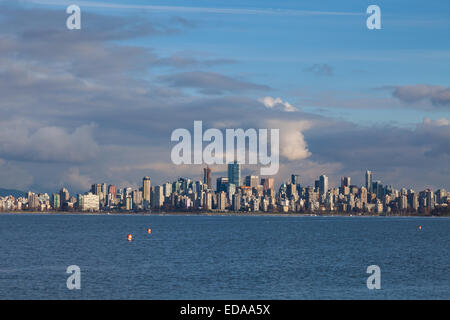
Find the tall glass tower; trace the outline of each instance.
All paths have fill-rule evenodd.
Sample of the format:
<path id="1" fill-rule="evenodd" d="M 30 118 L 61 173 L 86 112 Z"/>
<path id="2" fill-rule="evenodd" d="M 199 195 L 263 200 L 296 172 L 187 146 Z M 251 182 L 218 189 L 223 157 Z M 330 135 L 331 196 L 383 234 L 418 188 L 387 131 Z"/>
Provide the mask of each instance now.
<path id="1" fill-rule="evenodd" d="M 325 175 L 321 175 L 319 178 L 319 194 L 322 195 L 326 194 L 328 191 L 328 177 Z"/>
<path id="2" fill-rule="evenodd" d="M 229 163 L 228 166 L 228 181 L 230 184 L 234 184 L 237 187 L 241 186 L 241 171 L 240 164 L 235 161 L 233 162 L 235 163 Z"/>

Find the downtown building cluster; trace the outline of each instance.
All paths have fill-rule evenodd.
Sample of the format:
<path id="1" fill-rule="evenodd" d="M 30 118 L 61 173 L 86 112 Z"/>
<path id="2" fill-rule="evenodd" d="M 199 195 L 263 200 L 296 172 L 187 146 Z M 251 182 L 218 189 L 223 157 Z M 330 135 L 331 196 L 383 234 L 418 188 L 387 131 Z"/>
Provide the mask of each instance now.
<path id="1" fill-rule="evenodd" d="M 385 186 L 378 180 L 374 181 L 371 171 L 365 172 L 365 185 L 360 187 L 351 184 L 351 177 L 341 177 L 340 187 L 330 188 L 327 175 L 322 175 L 314 182 L 314 186 L 303 186 L 299 175 L 293 174 L 290 181 L 283 183 L 276 192 L 273 178 L 261 178 L 251 175 L 241 178 L 241 165 L 235 162 L 228 164 L 228 176 L 216 178 L 214 186 L 212 179 L 212 169 L 208 167 L 203 169 L 203 181 L 197 181 L 186 178 L 180 178 L 176 181 L 153 186 L 149 177 L 144 177 L 140 188 L 134 189 L 130 187 L 119 189 L 115 185 L 93 184 L 90 190 L 84 194 L 71 195 L 65 187 L 52 195 L 29 192 L 26 197 L 0 197 L 0 211 L 73 211 L 96 212 L 102 211 L 137 212 L 203 211 L 210 212 L 267 212 L 290 213 L 307 213 L 388 214 L 393 213 L 397 214 L 408 213 L 431 214 L 437 212 L 449 213 L 450 193 L 441 188 L 435 192 L 429 189 L 418 192 L 404 188 L 397 190 L 390 186 Z"/>

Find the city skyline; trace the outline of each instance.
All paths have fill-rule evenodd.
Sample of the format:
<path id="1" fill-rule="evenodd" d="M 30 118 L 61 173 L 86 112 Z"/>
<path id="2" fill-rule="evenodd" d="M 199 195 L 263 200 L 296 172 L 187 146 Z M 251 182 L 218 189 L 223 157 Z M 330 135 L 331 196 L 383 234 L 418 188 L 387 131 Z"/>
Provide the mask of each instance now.
<path id="1" fill-rule="evenodd" d="M 90 190 L 83 193 L 69 195 L 70 191 L 63 186 L 59 192 L 53 194 L 28 192 L 26 197 L 0 196 L 0 211 L 75 211 L 90 212 L 113 211 L 125 212 L 174 211 L 184 211 L 296 213 L 379 214 L 447 214 L 450 206 L 450 193 L 442 188 L 435 190 L 429 189 L 417 191 L 406 186 L 398 190 L 391 185 L 383 183 L 379 180 L 373 181 L 373 173 L 368 169 L 365 173 L 365 185 L 359 186 L 351 183 L 351 177 L 347 176 L 341 177 L 339 187 L 335 188 L 329 185 L 329 178 L 324 174 L 320 175 L 313 186 L 303 182 L 299 174 L 291 174 L 291 179 L 281 184 L 276 191 L 273 178 L 250 175 L 241 180 L 241 164 L 234 162 L 229 164 L 227 177 L 216 177 L 216 189 L 212 185 L 212 169 L 207 166 L 203 169 L 203 180 L 195 180 L 188 177 L 181 177 L 172 182 L 168 181 L 160 185 L 152 185 L 151 177 L 143 176 L 141 186 L 137 188 L 129 186 L 121 188 L 104 182 L 92 184 Z"/>
<path id="2" fill-rule="evenodd" d="M 351 177 L 347 175 L 332 177 L 323 173 L 316 177 L 301 179 L 302 175 L 297 173 L 289 173 L 285 179 L 278 179 L 271 176 L 265 176 L 259 175 L 259 171 L 248 169 L 254 165 L 248 165 L 238 164 L 238 174 L 241 185 L 245 184 L 244 178 L 252 176 L 260 177 L 261 179 L 270 178 L 274 179 L 274 187 L 278 188 L 282 185 L 290 182 L 295 175 L 303 184 L 306 180 L 308 185 L 314 186 L 315 183 L 319 183 L 322 176 L 326 176 L 328 188 L 337 188 L 342 186 L 342 180 L 346 178 L 355 182 L 353 185 L 364 186 L 369 190 L 372 186 L 372 182 L 381 181 L 386 181 L 385 178 L 374 175 L 374 172 L 370 170 L 365 170 L 363 174 Z M 231 181 L 230 176 L 230 168 L 237 164 L 236 160 L 234 163 L 219 165 L 191 165 L 195 168 L 200 168 L 201 172 L 194 174 L 175 177 L 176 178 L 188 178 L 197 181 L 201 181 L 206 185 L 208 180 L 210 187 L 215 185 L 216 179 L 225 178 Z M 139 181 L 133 181 L 126 183 L 118 183 L 108 180 L 108 185 L 112 185 L 118 188 L 140 188 Z M 52 190 L 43 190 L 31 189 L 21 190 L 12 188 L 8 186 L 0 186 L 0 189 L 11 190 L 23 192 L 31 191 L 37 193 L 52 193 Z M 147 178 L 157 184 L 155 185 L 161 185 L 173 179 L 152 179 L 148 176 L 144 176 L 143 180 Z M 441 188 L 450 189 L 444 186 L 431 187 L 425 183 L 423 188 L 414 188 L 410 186 L 411 189 L 418 189 L 422 190 L 429 189 L 434 189 L 436 190 Z M 389 182 L 388 185 L 400 189 L 408 186 L 404 186 L 398 183 L 393 182 Z M 77 193 L 83 193 L 84 189 L 72 189 Z M 56 189 L 66 188 L 68 186 L 61 184 Z M 216 172 L 215 168 L 222 168 Z M 367 178 L 367 173 L 369 173 L 369 181 Z"/>

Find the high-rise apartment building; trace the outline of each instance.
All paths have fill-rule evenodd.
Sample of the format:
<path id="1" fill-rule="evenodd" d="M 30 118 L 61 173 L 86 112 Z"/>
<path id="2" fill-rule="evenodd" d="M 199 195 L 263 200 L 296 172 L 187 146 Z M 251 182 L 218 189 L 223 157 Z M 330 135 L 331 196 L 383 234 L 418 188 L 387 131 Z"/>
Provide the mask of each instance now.
<path id="1" fill-rule="evenodd" d="M 367 170 L 365 174 L 365 186 L 368 192 L 373 192 L 372 187 L 372 172 L 368 170 Z"/>
<path id="2" fill-rule="evenodd" d="M 245 179 L 245 185 L 252 188 L 257 188 L 259 184 L 259 177 L 257 176 L 246 176 Z"/>
<path id="3" fill-rule="evenodd" d="M 226 177 L 218 177 L 216 183 L 216 191 L 218 192 L 222 192 L 222 191 L 226 192 L 229 183 L 229 179 Z"/>
<path id="4" fill-rule="evenodd" d="M 57 210 L 60 209 L 61 205 L 60 199 L 60 195 L 58 193 L 54 193 L 56 194 L 53 194 L 52 199 L 52 205 L 53 209 Z"/>
<path id="5" fill-rule="evenodd" d="M 151 198 L 152 207 L 156 208 L 160 208 L 163 206 L 165 198 L 164 195 L 164 190 L 163 186 L 156 186 L 153 191 L 152 194 L 152 200 Z"/>
<path id="6" fill-rule="evenodd" d="M 222 211 L 226 209 L 227 200 L 227 196 L 226 192 L 222 191 L 218 194 L 218 198 L 217 209 L 222 210 Z"/>
<path id="7" fill-rule="evenodd" d="M 274 189 L 274 178 L 263 178 L 262 180 L 261 178 L 261 184 L 263 185 L 263 189 L 267 194 L 267 191 L 272 190 L 273 193 Z"/>
<path id="8" fill-rule="evenodd" d="M 70 196 L 69 192 L 66 188 L 62 188 L 60 191 L 60 204 L 61 206 L 65 203 L 69 201 Z"/>
<path id="9" fill-rule="evenodd" d="M 108 194 L 111 194 L 113 199 L 117 198 L 116 197 L 117 191 L 117 187 L 114 185 L 109 185 L 108 188 Z"/>
<path id="10" fill-rule="evenodd" d="M 341 188 L 348 187 L 350 187 L 351 182 L 351 178 L 349 177 L 342 177 L 341 180 Z"/>
<path id="11" fill-rule="evenodd" d="M 291 184 L 295 184 L 298 187 L 300 184 L 300 176 L 296 174 L 292 174 L 291 177 Z"/>
<path id="12" fill-rule="evenodd" d="M 82 201 L 81 206 L 82 211 L 98 211 L 99 209 L 99 195 L 92 194 L 90 191 L 87 195 L 83 195 L 82 197 Z"/>
<path id="13" fill-rule="evenodd" d="M 148 207 L 150 203 L 151 199 L 151 179 L 147 176 L 146 175 L 143 179 L 143 199 L 144 207 Z"/>

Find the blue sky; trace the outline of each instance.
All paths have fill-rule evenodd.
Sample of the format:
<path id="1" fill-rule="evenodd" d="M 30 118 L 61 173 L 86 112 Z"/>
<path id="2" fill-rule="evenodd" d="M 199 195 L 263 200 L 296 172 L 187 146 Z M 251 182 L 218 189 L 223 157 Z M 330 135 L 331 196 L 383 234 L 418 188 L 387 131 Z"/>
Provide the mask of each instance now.
<path id="1" fill-rule="evenodd" d="M 332 186 L 343 175 L 351 175 L 355 183 L 362 183 L 364 170 L 371 169 L 382 181 L 395 186 L 449 188 L 450 164 L 450 3 L 443 1 L 215 1 L 78 1 L 35 0 L 31 1 L 0 1 L 0 9 L 6 13 L 0 20 L 0 54 L 0 80 L 4 80 L 0 113 L 4 129 L 0 134 L 0 186 L 51 191 L 64 185 L 83 191 L 90 183 L 105 181 L 119 185 L 134 184 L 147 174 L 158 184 L 185 174 L 199 178 L 201 168 L 174 168 L 168 165 L 170 131 L 181 126 L 191 126 L 193 120 L 203 120 L 207 126 L 231 125 L 246 127 L 263 127 L 274 123 L 285 127 L 284 141 L 299 150 L 297 158 L 285 154 L 277 183 L 281 183 L 292 173 L 299 173 L 309 185 L 319 174 L 328 173 Z M 82 9 L 82 30 L 69 32 L 65 27 L 65 8 L 75 2 Z M 368 30 L 366 8 L 374 3 L 381 8 L 381 30 Z M 282 102 L 271 108 L 261 102 L 265 96 Z M 283 107 L 288 104 L 296 108 L 296 112 L 287 112 Z M 217 176 L 224 174 L 224 168 L 213 168 Z M 11 136 L 18 142 L 11 146 Z M 23 129 L 16 132 L 18 123 Z"/>
<path id="2" fill-rule="evenodd" d="M 124 7 L 104 8 L 105 2 L 79 2 L 82 9 L 102 14 L 140 16 L 151 21 L 158 21 L 176 15 L 191 21 L 195 26 L 188 31 L 168 37 L 158 37 L 131 39 L 129 43 L 152 48 L 161 55 L 181 54 L 187 52 L 219 58 L 237 60 L 237 64 L 218 66 L 215 70 L 236 75 L 244 75 L 250 80 L 270 85 L 275 95 L 281 96 L 295 104 L 300 104 L 309 111 L 355 121 L 362 125 L 366 123 L 394 122 L 407 126 L 421 121 L 425 117 L 436 119 L 447 116 L 449 110 L 435 110 L 431 113 L 417 110 L 394 109 L 382 104 L 360 111 L 347 108 L 335 102 L 319 109 L 303 101 L 298 96 L 298 91 L 319 92 L 340 91 L 378 97 L 388 96 L 388 92 L 377 92 L 377 88 L 389 85 L 401 85 L 423 83 L 448 86 L 450 69 L 450 43 L 447 39 L 450 33 L 450 3 L 442 1 L 232 1 L 115 1 L 106 2 L 110 5 L 116 4 Z M 378 4 L 382 13 L 382 30 L 371 31 L 366 28 L 365 22 L 368 16 L 365 11 L 369 4 Z M 332 69 L 333 75 L 312 77 L 303 70 L 314 64 L 328 64 Z M 39 6 L 62 7 L 49 4 L 56 1 L 35 1 Z M 231 9 L 230 13 L 219 13 L 223 9 Z M 207 7 L 213 12 L 202 12 Z M 257 10 L 256 14 L 246 11 Z M 160 5 L 168 8 L 157 9 Z"/>

